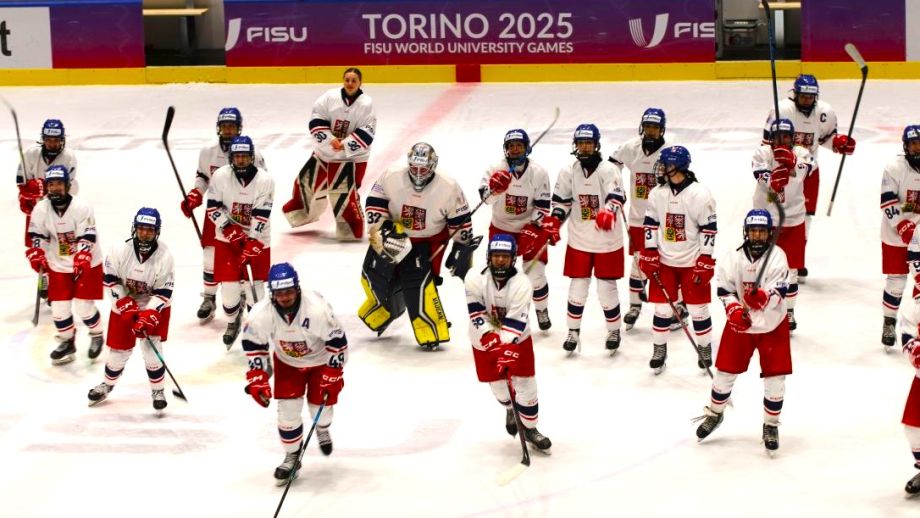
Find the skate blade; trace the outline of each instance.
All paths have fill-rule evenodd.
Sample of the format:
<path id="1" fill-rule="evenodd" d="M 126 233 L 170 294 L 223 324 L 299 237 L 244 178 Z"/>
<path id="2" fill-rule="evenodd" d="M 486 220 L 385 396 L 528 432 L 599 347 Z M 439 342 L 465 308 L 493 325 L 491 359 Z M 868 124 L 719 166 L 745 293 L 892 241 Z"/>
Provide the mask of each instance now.
<path id="1" fill-rule="evenodd" d="M 58 366 L 67 364 L 73 362 L 75 359 L 74 355 L 70 355 L 57 360 L 52 360 L 52 365 Z"/>
<path id="2" fill-rule="evenodd" d="M 778 450 L 774 450 L 766 449 L 767 456 L 771 458 L 775 458 L 777 454 Z"/>
<path id="3" fill-rule="evenodd" d="M 618 348 L 616 349 L 608 349 L 609 357 L 613 357 L 617 354 L 618 350 Z"/>
<path id="4" fill-rule="evenodd" d="M 94 407 L 105 401 L 105 399 L 101 399 L 103 400 L 95 401 L 88 401 L 88 407 Z"/>
<path id="5" fill-rule="evenodd" d="M 155 410 L 155 414 L 157 418 L 163 418 L 165 415 L 165 411 L 163 410 Z"/>
<path id="6" fill-rule="evenodd" d="M 523 473 L 529 466 L 522 463 L 519 463 L 514 466 L 498 476 L 497 482 L 499 486 L 505 486 Z"/>
<path id="7" fill-rule="evenodd" d="M 208 323 L 212 320 L 214 319 L 214 313 L 213 313 L 208 316 L 204 318 L 199 318 L 199 325 L 204 325 Z"/>
<path id="8" fill-rule="evenodd" d="M 627 324 L 624 324 L 625 331 L 627 332 L 634 328 L 635 324 L 631 324 L 625 323 Z"/>
<path id="9" fill-rule="evenodd" d="M 275 479 L 276 488 L 277 487 L 282 487 L 288 484 L 288 478 L 284 478 L 286 479 Z M 290 478 L 291 482 L 299 477 L 299 471 L 294 473 L 293 477 Z"/>
<path id="10" fill-rule="evenodd" d="M 655 376 L 662 374 L 666 368 L 666 364 L 661 365 L 663 366 L 657 368 L 653 368 L 653 372 Z"/>

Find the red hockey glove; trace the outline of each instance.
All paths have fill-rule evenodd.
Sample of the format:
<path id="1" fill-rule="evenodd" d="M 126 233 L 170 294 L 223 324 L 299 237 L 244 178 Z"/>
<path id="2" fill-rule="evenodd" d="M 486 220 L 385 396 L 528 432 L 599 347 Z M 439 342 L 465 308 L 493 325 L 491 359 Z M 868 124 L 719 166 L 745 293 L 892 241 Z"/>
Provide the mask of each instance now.
<path id="1" fill-rule="evenodd" d="M 789 169 L 781 165 L 773 169 L 769 178 L 769 184 L 773 192 L 780 193 L 789 184 Z"/>
<path id="2" fill-rule="evenodd" d="M 542 219 L 541 224 L 542 229 L 546 232 L 550 245 L 555 245 L 560 239 L 561 220 L 555 216 L 547 216 Z"/>
<path id="3" fill-rule="evenodd" d="M 785 167 L 786 169 L 791 170 L 796 166 L 796 157 L 794 153 L 791 149 L 783 147 L 774 148 L 773 151 L 774 160 L 781 166 Z"/>
<path id="4" fill-rule="evenodd" d="M 517 346 L 510 344 L 501 344 L 493 351 L 496 356 L 496 365 L 498 372 L 500 375 L 511 370 L 518 360 L 520 355 Z"/>
<path id="5" fill-rule="evenodd" d="M 693 281 L 697 284 L 708 284 L 714 276 L 715 261 L 710 255 L 699 255 L 693 270 Z"/>
<path id="6" fill-rule="evenodd" d="M 495 332 L 487 332 L 481 336 L 480 341 L 484 351 L 488 351 L 492 349 L 501 345 L 501 340 L 499 334 Z"/>
<path id="7" fill-rule="evenodd" d="M 42 181 L 35 179 L 31 179 L 26 182 L 18 186 L 19 190 L 19 198 L 20 210 L 26 214 L 31 214 L 36 204 L 44 195 L 44 185 Z"/>
<path id="8" fill-rule="evenodd" d="M 325 365 L 322 370 L 319 387 L 327 395 L 327 399 L 334 400 L 340 392 L 344 386 L 343 379 L 343 369 Z"/>
<path id="9" fill-rule="evenodd" d="M 261 369 L 252 369 L 246 373 L 247 381 L 246 392 L 260 405 L 267 408 L 272 397 L 272 392 L 268 381 L 269 379 L 267 372 Z"/>
<path id="10" fill-rule="evenodd" d="M 30 215 L 34 208 L 37 202 L 34 198 L 24 196 L 20 194 L 18 199 L 21 212 L 27 215 Z"/>
<path id="11" fill-rule="evenodd" d="M 613 227 L 616 221 L 616 212 L 610 210 L 606 208 L 603 208 L 598 211 L 596 215 L 595 224 L 598 229 L 604 231 L 610 231 Z"/>
<path id="12" fill-rule="evenodd" d="M 81 250 L 74 255 L 73 260 L 73 272 L 76 277 L 79 277 L 83 272 L 88 270 L 91 268 L 92 254 L 85 250 Z"/>
<path id="13" fill-rule="evenodd" d="M 180 204 L 180 208 L 183 214 L 188 218 L 192 217 L 194 209 L 202 205 L 203 199 L 203 195 L 197 188 L 193 188 L 187 195 L 184 200 Z"/>
<path id="14" fill-rule="evenodd" d="M 920 370 L 920 339 L 915 337 L 909 341 L 904 345 L 903 350 L 912 366 Z"/>
<path id="15" fill-rule="evenodd" d="M 842 134 L 837 134 L 833 137 L 832 146 L 834 152 L 847 155 L 852 155 L 855 149 L 855 140 Z"/>
<path id="16" fill-rule="evenodd" d="M 114 309 L 120 314 L 125 317 L 130 316 L 134 313 L 138 312 L 139 308 L 134 298 L 129 296 L 125 296 L 117 300 L 114 305 Z"/>
<path id="17" fill-rule="evenodd" d="M 529 261 L 534 259 L 538 253 L 548 241 L 548 235 L 543 229 L 532 223 L 528 223 L 522 228 L 518 238 L 518 249 L 524 260 Z"/>
<path id="18" fill-rule="evenodd" d="M 132 330 L 137 338 L 144 338 L 156 330 L 160 323 L 160 315 L 158 311 L 151 309 L 148 309 L 138 312 L 137 320 L 133 326 Z"/>
<path id="19" fill-rule="evenodd" d="M 489 180 L 489 188 L 492 194 L 503 194 L 508 188 L 512 181 L 512 177 L 509 171 L 497 171 L 492 173 Z"/>
<path id="20" fill-rule="evenodd" d="M 731 302 L 726 308 L 726 313 L 729 326 L 736 332 L 743 332 L 750 328 L 752 324 L 750 317 L 739 302 Z"/>
<path id="21" fill-rule="evenodd" d="M 37 247 L 32 247 L 27 249 L 25 255 L 33 270 L 39 273 L 48 271 L 49 267 L 44 250 Z"/>
<path id="22" fill-rule="evenodd" d="M 247 239 L 242 252 L 242 265 L 244 265 L 251 262 L 260 256 L 264 249 L 264 245 L 260 241 L 253 239 Z"/>
<path id="23" fill-rule="evenodd" d="M 639 257 L 639 268 L 649 278 L 653 277 L 660 269 L 660 256 L 657 248 L 649 248 L 651 249 L 646 249 L 640 252 Z"/>
<path id="24" fill-rule="evenodd" d="M 743 295 L 743 300 L 751 310 L 762 310 L 767 304 L 769 300 L 769 294 L 762 289 L 758 288 L 757 290 L 747 290 Z"/>
<path id="25" fill-rule="evenodd" d="M 231 243 L 235 243 L 246 239 L 247 235 L 242 227 L 236 224 L 231 223 L 221 229 L 223 236 Z"/>
<path id="26" fill-rule="evenodd" d="M 916 229 L 916 225 L 912 222 L 908 220 L 903 220 L 897 224 L 896 228 L 899 235 L 902 241 L 905 245 L 909 245 L 912 238 Z"/>

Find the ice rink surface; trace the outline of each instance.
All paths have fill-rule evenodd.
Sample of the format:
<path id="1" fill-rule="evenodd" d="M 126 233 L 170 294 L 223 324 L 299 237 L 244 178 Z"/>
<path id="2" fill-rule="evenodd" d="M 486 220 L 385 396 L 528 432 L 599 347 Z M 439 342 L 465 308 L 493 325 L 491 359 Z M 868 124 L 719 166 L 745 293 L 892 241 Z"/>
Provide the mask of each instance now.
<path id="1" fill-rule="evenodd" d="M 142 359 L 135 353 L 107 403 L 88 409 L 86 392 L 102 380 L 103 359 L 89 364 L 85 327 L 78 326 L 76 362 L 53 368 L 47 356 L 54 346 L 50 310 L 43 306 L 38 328 L 30 326 L 36 280 L 20 248 L 23 220 L 12 179 L 18 162 L 12 119 L 0 111 L 0 166 L 9 180 L 0 197 L 9 245 L 0 257 L 0 340 L 4 367 L 0 379 L 0 516 L 16 517 L 124 515 L 242 517 L 271 516 L 281 494 L 271 475 L 284 456 L 277 437 L 275 405 L 264 410 L 244 394 L 246 361 L 238 344 L 228 353 L 221 342 L 223 316 L 202 327 L 194 316 L 201 288 L 201 256 L 192 225 L 179 211 L 180 194 L 159 139 L 167 105 L 178 109 L 169 139 L 186 188 L 192 184 L 199 148 L 215 142 L 215 117 L 221 106 L 239 106 L 244 116 L 244 132 L 254 139 L 276 180 L 272 259 L 294 263 L 305 287 L 323 292 L 346 327 L 351 354 L 333 427 L 334 455 L 323 457 L 313 439 L 281 516 L 919 516 L 920 501 L 904 500 L 903 485 L 916 473 L 900 419 L 914 371 L 900 354 L 884 354 L 882 345 L 879 184 L 884 164 L 901 151 L 901 128 L 920 121 L 919 82 L 868 80 L 854 135 L 857 153 L 847 159 L 832 218 L 825 215 L 840 157 L 821 149 L 821 196 L 808 247 L 809 276 L 795 308 L 799 326 L 792 339 L 794 374 L 788 377 L 778 456 L 769 459 L 761 445 L 762 385 L 757 367 L 739 378 L 723 425 L 705 442 L 697 444 L 692 421 L 709 401 L 710 383 L 682 332 L 670 333 L 669 368 L 659 377 L 650 372 L 652 310 L 648 305 L 614 358 L 604 353 L 604 319 L 592 288 L 583 322 L 582 355 L 567 359 L 562 349 L 568 279 L 561 277 L 563 246 L 552 248 L 548 268 L 552 330 L 534 333 L 540 401 L 540 430 L 553 440 L 552 456 L 533 455 L 533 466 L 508 486 L 498 487 L 496 477 L 520 460 L 520 443 L 503 431 L 504 411 L 474 374 L 462 282 L 448 277 L 440 290 L 452 327 L 452 340 L 436 353 L 419 350 L 404 317 L 379 339 L 355 317 L 363 297 L 358 276 L 367 243 L 338 244 L 331 215 L 304 230 L 291 230 L 279 210 L 312 146 L 306 130 L 312 103 L 329 85 L 204 85 L 2 88 L 0 92 L 17 108 L 25 145 L 31 145 L 46 117 L 65 121 L 68 147 L 78 153 L 81 196 L 95 204 L 101 247 L 130 238 L 131 217 L 140 206 L 157 206 L 164 218 L 162 236 L 176 257 L 176 286 L 166 360 L 190 400 L 186 404 L 170 396 L 165 418 L 154 417 Z M 375 85 L 370 77 L 363 90 L 374 98 L 379 124 L 362 195 L 386 167 L 402 159 L 413 142 L 427 140 L 440 154 L 438 173 L 456 177 L 473 203 L 484 167 L 501 158 L 505 130 L 522 126 L 535 138 L 560 106 L 561 120 L 531 154 L 550 170 L 551 182 L 571 159 L 571 132 L 578 123 L 593 122 L 601 129 L 604 157 L 635 133 L 642 110 L 655 105 L 668 113 L 667 142 L 688 146 L 696 174 L 716 197 L 719 221 L 716 258 L 741 245 L 741 219 L 750 207 L 754 185 L 749 162 L 773 99 L 769 81 L 462 85 Z M 848 129 L 859 81 L 822 81 L 821 98 L 836 107 L 842 132 Z M 716 344 L 725 318 L 716 299 L 711 306 Z M 474 228 L 486 233 L 490 211 L 483 209 L 474 217 Z M 624 312 L 628 305 L 626 279 L 618 283 Z M 912 310 L 908 287 L 903 308 Z M 109 299 L 98 306 L 107 317 Z M 783 80 L 780 95 L 792 86 Z"/>

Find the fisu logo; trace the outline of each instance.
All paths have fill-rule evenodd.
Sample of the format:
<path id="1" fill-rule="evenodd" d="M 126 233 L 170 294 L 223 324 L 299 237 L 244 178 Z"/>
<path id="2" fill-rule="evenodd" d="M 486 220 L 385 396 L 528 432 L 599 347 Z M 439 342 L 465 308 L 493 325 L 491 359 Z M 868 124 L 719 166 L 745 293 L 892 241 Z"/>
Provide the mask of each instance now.
<path id="1" fill-rule="evenodd" d="M 666 34 L 669 15 L 668 13 L 656 14 L 653 34 L 650 42 L 646 40 L 641 18 L 629 19 L 629 26 L 632 39 L 637 46 L 645 48 L 651 48 L 660 44 Z"/>
<path id="2" fill-rule="evenodd" d="M 308 32 L 307 27 L 302 27 L 275 26 L 265 27 L 254 26 L 252 27 L 247 27 L 245 39 L 247 43 L 258 41 L 269 43 L 302 42 L 307 40 Z M 225 43 L 225 51 L 229 51 L 235 47 L 239 40 L 241 32 L 242 18 L 233 18 L 228 21 L 227 31 L 227 35 Z"/>

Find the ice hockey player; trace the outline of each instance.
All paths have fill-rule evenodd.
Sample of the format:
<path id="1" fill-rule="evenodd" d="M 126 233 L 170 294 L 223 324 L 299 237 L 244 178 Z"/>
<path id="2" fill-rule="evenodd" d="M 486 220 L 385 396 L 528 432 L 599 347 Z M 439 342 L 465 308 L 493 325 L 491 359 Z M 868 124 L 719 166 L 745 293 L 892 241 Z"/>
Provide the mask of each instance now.
<path id="1" fill-rule="evenodd" d="M 805 184 L 806 236 L 810 230 L 811 220 L 816 211 L 819 192 L 820 174 L 818 160 L 818 151 L 820 146 L 830 147 L 835 153 L 851 155 L 855 149 L 855 140 L 837 132 L 837 116 L 830 104 L 822 100 L 818 100 L 819 92 L 818 80 L 812 75 L 802 74 L 795 79 L 792 92 L 793 96 L 779 101 L 779 117 L 770 109 L 764 128 L 763 144 L 770 144 L 773 140 L 771 130 L 774 121 L 778 118 L 790 120 L 796 129 L 794 144 L 808 149 L 814 159 L 815 169 Z M 798 273 L 803 283 L 808 273 L 807 268 L 801 267 Z"/>
<path id="2" fill-rule="evenodd" d="M 470 336 L 477 375 L 480 382 L 488 383 L 495 397 L 506 408 L 505 429 L 512 437 L 519 432 L 508 387 L 509 377 L 514 393 L 514 403 L 524 427 L 524 438 L 542 452 L 548 453 L 552 442 L 537 430 L 538 402 L 535 374 L 533 343 L 530 335 L 529 314 L 532 287 L 526 276 L 520 274 L 515 267 L 517 247 L 512 235 L 499 233 L 491 237 L 487 251 L 487 269 L 480 274 L 468 275 L 465 281 L 466 298 L 470 321 Z"/>
<path id="3" fill-rule="evenodd" d="M 344 386 L 343 371 L 348 355 L 348 346 L 344 330 L 334 314 L 332 308 L 318 292 L 301 290 L 298 273 L 289 263 L 271 265 L 269 276 L 270 300 L 259 302 L 248 316 L 242 339 L 242 346 L 248 358 L 248 367 L 246 392 L 263 407 L 268 407 L 272 397 L 278 401 L 278 431 L 285 454 L 284 461 L 275 470 L 274 477 L 278 485 L 284 485 L 293 472 L 295 477 L 300 467 L 299 461 L 303 434 L 303 421 L 302 414 L 305 395 L 312 417 L 321 411 L 316 430 L 319 447 L 324 455 L 330 455 L 334 449 L 329 429 L 331 425 L 338 396 Z M 274 370 L 274 391 L 268 383 Z"/>
<path id="4" fill-rule="evenodd" d="M 29 224 L 29 235 L 32 240 L 31 247 L 26 250 L 26 258 L 37 273 L 48 273 L 48 296 L 57 333 L 56 338 L 58 345 L 51 353 L 52 364 L 59 365 L 73 361 L 76 351 L 73 312 L 77 314 L 89 329 L 90 341 L 88 356 L 92 361 L 101 353 L 103 338 L 100 315 L 93 301 L 101 299 L 103 290 L 102 255 L 97 246 L 97 235 L 93 208 L 70 193 L 71 182 L 67 168 L 61 165 L 53 165 L 44 172 L 44 191 L 48 195 L 35 204 Z"/>
<path id="5" fill-rule="evenodd" d="M 200 149 L 197 171 L 193 187 L 180 204 L 180 209 L 187 218 L 193 217 L 193 210 L 204 203 L 204 196 L 208 189 L 212 175 L 218 169 L 229 164 L 229 150 L 232 140 L 242 134 L 243 118 L 240 111 L 235 107 L 226 107 L 219 111 L 216 124 L 218 143 Z M 216 296 L 218 284 L 214 279 L 214 254 L 215 228 L 213 222 L 206 216 L 203 223 L 201 243 L 203 251 L 203 300 L 197 312 L 197 316 L 202 324 L 209 322 L 214 316 L 216 308 Z M 259 151 L 255 150 L 255 167 L 267 170 L 264 159 Z"/>
<path id="6" fill-rule="evenodd" d="M 257 297 L 264 292 L 263 283 L 267 278 L 270 262 L 270 215 L 273 202 L 274 181 L 268 172 L 254 165 L 254 146 L 250 137 L 240 136 L 232 140 L 229 151 L 230 164 L 215 171 L 211 179 L 207 194 L 207 216 L 215 226 L 215 240 L 214 281 L 221 283 L 222 303 L 225 314 L 230 319 L 222 340 L 229 350 L 239 333 L 243 309 L 240 280 L 250 280 Z"/>
<path id="7" fill-rule="evenodd" d="M 105 400 L 119 379 L 135 346 L 139 340 L 152 392 L 153 408 L 160 414 L 167 405 L 164 390 L 165 367 L 160 358 L 164 355 L 162 344 L 167 339 L 170 316 L 170 307 L 174 285 L 174 261 L 168 247 L 159 240 L 162 222 L 158 209 L 142 207 L 133 219 L 131 240 L 116 244 L 104 261 L 104 283 L 112 298 L 112 307 L 109 317 L 106 343 L 109 348 L 105 366 L 103 382 L 90 390 L 88 396 L 90 407 Z"/>
<path id="8" fill-rule="evenodd" d="M 916 369 L 906 402 L 902 421 L 913 456 L 914 467 L 920 470 L 920 337 L 920 329 L 918 323 L 920 316 L 917 311 L 912 312 L 902 312 L 901 323 L 903 351 L 911 365 Z M 920 494 L 920 472 L 907 481 L 905 491 L 910 495 Z M 915 236 L 910 243 L 910 253 L 915 263 L 920 260 L 920 242 Z M 920 296 L 920 274 L 916 274 L 914 281 L 914 298 Z"/>
<path id="9" fill-rule="evenodd" d="M 656 171 L 657 180 L 661 187 L 651 190 L 644 222 L 646 235 L 645 248 L 640 255 L 640 268 L 650 280 L 648 300 L 656 305 L 653 323 L 653 353 L 649 366 L 659 375 L 665 367 L 669 327 L 674 315 L 662 289 L 666 290 L 671 301 L 675 300 L 679 289 L 688 307 L 696 337 L 700 368 L 711 366 L 711 320 L 708 306 L 711 300 L 711 281 L 714 274 L 715 262 L 712 256 L 717 230 L 715 201 L 707 188 L 700 184 L 690 169 L 691 158 L 688 150 L 681 146 L 672 146 L 661 149 Z"/>
<path id="10" fill-rule="evenodd" d="M 530 158 L 531 148 L 529 135 L 522 129 L 512 129 L 504 135 L 504 159 L 488 168 L 482 179 L 479 190 L 481 198 L 493 208 L 489 232 L 490 238 L 500 233 L 512 235 L 518 244 L 518 250 L 527 266 L 524 272 L 534 288 L 533 297 L 539 328 L 547 331 L 551 326 L 548 308 L 549 289 L 545 271 L 548 255 L 546 248 L 548 237 L 541 226 L 542 219 L 549 214 L 551 194 L 548 175 L 545 168 Z"/>
<path id="11" fill-rule="evenodd" d="M 383 173 L 372 188 L 366 200 L 366 212 L 370 245 L 362 267 L 362 285 L 367 298 L 358 311 L 358 316 L 372 330 L 381 335 L 389 324 L 407 310 L 417 343 L 422 347 L 430 350 L 449 340 L 448 323 L 436 286 L 439 282 L 442 254 L 452 234 L 454 242 L 445 265 L 453 275 L 463 279 L 471 267 L 473 253 L 482 238 L 473 236 L 469 208 L 465 195 L 455 180 L 436 171 L 439 158 L 431 144 L 420 142 L 413 145 L 407 155 L 407 165 L 393 167 Z"/>
<path id="12" fill-rule="evenodd" d="M 343 75 L 343 87 L 328 90 L 314 103 L 308 130 L 315 141 L 312 155 L 295 179 L 292 197 L 283 207 L 283 212 L 293 228 L 317 221 L 330 202 L 336 221 L 336 237 L 343 241 L 363 238 L 364 222 L 358 191 L 361 187 L 376 129 L 376 118 L 371 97 L 362 91 L 362 72 L 354 67 L 346 69 Z"/>
<path id="13" fill-rule="evenodd" d="M 770 145 L 762 145 L 755 150 L 752 160 L 752 169 L 756 184 L 753 197 L 753 207 L 760 209 L 767 209 L 777 225 L 782 224 L 775 244 L 784 250 L 790 270 L 786 303 L 790 331 L 795 331 L 797 324 L 794 314 L 798 291 L 798 272 L 805 266 L 806 222 L 805 186 L 817 169 L 811 153 L 805 147 L 794 144 L 795 127 L 789 119 L 779 119 L 773 123 L 772 133 L 773 137 Z M 784 210 L 785 220 L 781 223 L 779 219 L 779 213 L 775 205 L 778 200 Z"/>
<path id="14" fill-rule="evenodd" d="M 600 153 L 600 132 L 594 124 L 582 124 L 575 128 L 572 153 L 576 158 L 569 166 L 561 170 L 553 190 L 551 215 L 543 219 L 542 225 L 553 244 L 559 240 L 561 223 L 568 221 L 568 237 L 563 275 L 571 278 L 568 300 L 567 322 L 569 331 L 562 348 L 571 353 L 580 345 L 581 320 L 588 294 L 592 273 L 597 279 L 597 291 L 606 321 L 607 333 L 604 347 L 613 354 L 620 345 L 621 315 L 616 280 L 622 277 L 624 268 L 622 223 L 617 223 L 617 217 L 622 221 L 623 205 L 626 201 L 619 172 L 614 165 L 603 160 Z"/>
<path id="15" fill-rule="evenodd" d="M 763 209 L 752 209 L 745 217 L 743 230 L 744 242 L 741 247 L 728 253 L 719 263 L 717 278 L 717 293 L 726 310 L 727 321 L 721 337 L 716 362 L 716 372 L 713 380 L 710 405 L 706 407 L 696 434 L 699 440 L 705 439 L 720 425 L 724 417 L 723 413 L 738 375 L 747 371 L 753 352 L 757 349 L 764 383 L 764 409 L 763 442 L 769 454 L 775 452 L 779 446 L 778 434 L 779 418 L 783 404 L 785 387 L 785 376 L 792 373 L 789 327 L 785 305 L 789 271 L 785 252 L 778 246 L 771 247 L 770 243 L 775 224 L 770 213 Z M 762 268 L 764 270 L 760 287 L 755 283 Z"/>

